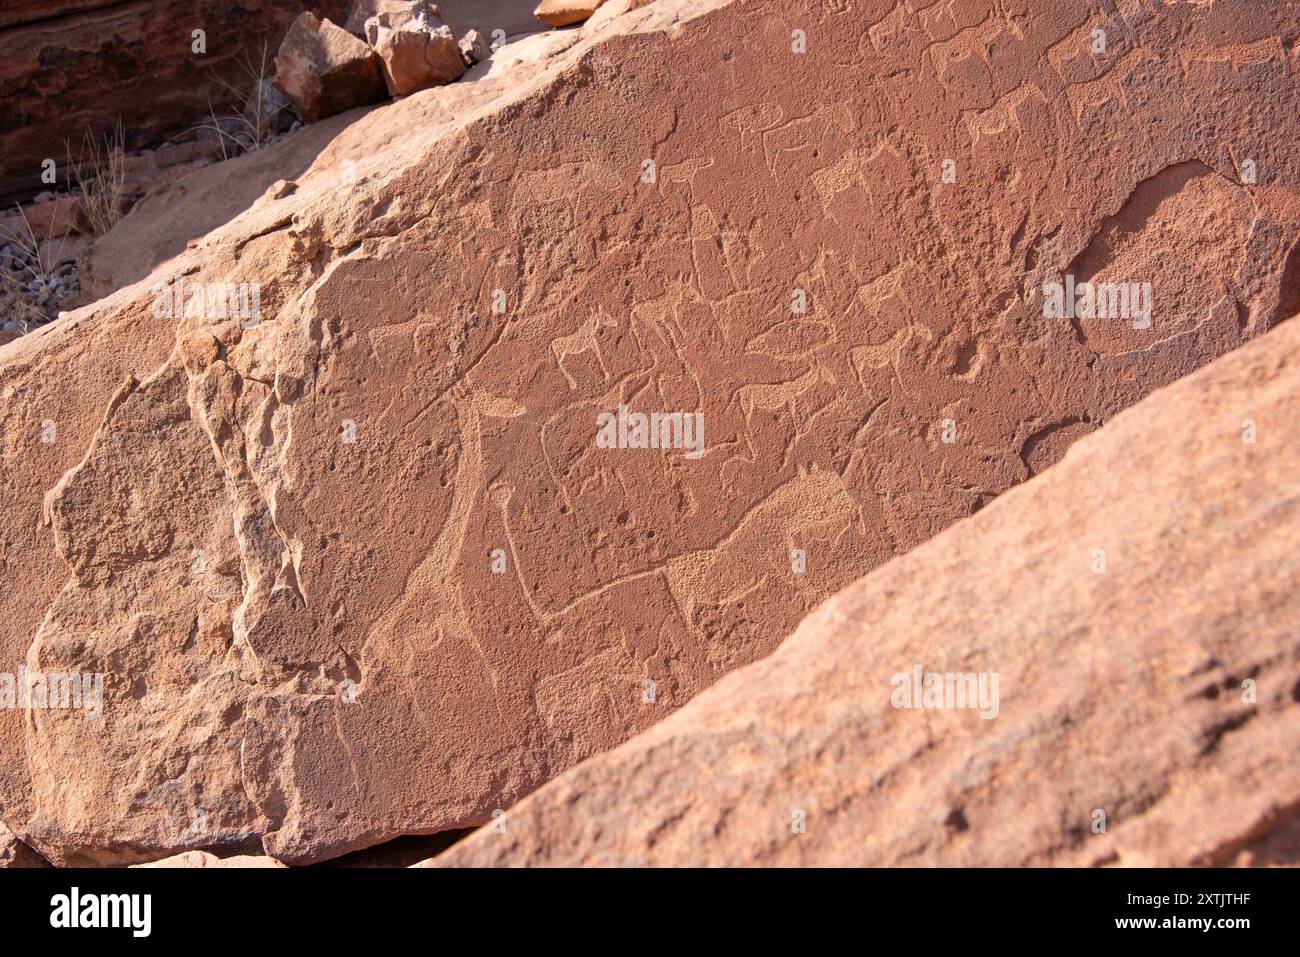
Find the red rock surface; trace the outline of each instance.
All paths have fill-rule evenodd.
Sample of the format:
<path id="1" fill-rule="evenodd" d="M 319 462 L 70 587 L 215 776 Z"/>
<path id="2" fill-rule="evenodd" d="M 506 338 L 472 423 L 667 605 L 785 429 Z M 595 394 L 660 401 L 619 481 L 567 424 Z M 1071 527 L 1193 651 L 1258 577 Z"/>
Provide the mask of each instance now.
<path id="1" fill-rule="evenodd" d="M 773 655 L 724 679 L 671 718 L 614 751 L 584 763 L 435 860 L 447 865 L 672 866 L 734 865 L 1179 866 L 1300 862 L 1294 835 L 1300 820 L 1300 588 L 1293 548 L 1300 537 L 1300 446 L 1292 438 L 1300 412 L 1300 321 L 1295 321 L 1147 399 L 1072 447 L 1063 462 L 824 603 Z M 996 709 L 897 709 L 900 679 L 919 665 L 928 672 L 998 676 Z"/>
<path id="2" fill-rule="evenodd" d="M 307 8 L 322 16 L 342 19 L 348 0 L 241 0 L 237 3 L 209 3 L 198 0 L 42 0 L 38 3 L 23 0 L 0 9 L 0 203 L 6 207 L 51 187 L 41 181 L 42 159 L 56 160 L 60 184 L 65 183 L 65 142 L 72 145 L 74 155 L 86 131 L 99 138 L 122 120 L 129 149 L 149 147 L 207 121 L 210 102 L 219 112 L 234 99 L 216 77 L 241 87 L 249 84 L 243 61 L 257 63 L 265 40 L 270 58 L 292 20 Z M 206 30 L 207 54 L 199 57 L 192 52 L 192 30 Z"/>
<path id="3" fill-rule="evenodd" d="M 1247 21 L 1218 6 L 1108 19 L 1081 2 L 1004 8 L 661 0 L 635 10 L 610 2 L 582 27 L 514 42 L 457 83 L 307 129 L 260 153 L 195 174 L 124 219 L 114 274 L 139 283 L 0 350 L 1 573 L 24 586 L 0 592 L 0 660 L 107 675 L 104 723 L 57 711 L 0 715 L 0 819 L 57 863 L 133 862 L 195 848 L 256 849 L 294 864 L 319 861 L 392 838 L 484 823 L 557 774 L 662 719 L 727 672 L 763 657 L 821 600 L 1058 460 L 1067 445 L 1142 397 L 1266 330 L 1294 309 L 1300 212 L 1292 76 L 1297 13 L 1279 8 Z M 1153 324 L 1043 318 L 1043 285 L 1064 275 L 1153 283 Z M 598 447 L 596 416 L 619 409 L 704 413 L 704 455 Z M 184 274 L 186 283 L 260 283 L 261 323 L 155 317 L 153 284 Z M 1090 53 L 1091 29 L 1105 26 L 1109 54 Z"/>

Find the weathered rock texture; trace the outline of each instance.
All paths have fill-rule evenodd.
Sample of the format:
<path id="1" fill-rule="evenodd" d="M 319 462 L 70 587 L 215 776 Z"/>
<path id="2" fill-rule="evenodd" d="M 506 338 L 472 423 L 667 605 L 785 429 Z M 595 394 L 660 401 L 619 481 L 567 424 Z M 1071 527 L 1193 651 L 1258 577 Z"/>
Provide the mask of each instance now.
<path id="1" fill-rule="evenodd" d="M 1223 865 L 1245 848 L 1300 821 L 1300 537 L 1300 322 L 1295 321 L 1155 395 L 1073 446 L 1063 462 L 827 601 L 771 656 L 724 679 L 677 714 L 609 754 L 587 761 L 510 811 L 505 829 L 482 829 L 436 861 L 464 865 Z M 1000 708 L 988 720 L 975 710 L 895 709 L 895 677 L 918 667 L 936 673 L 997 673 Z"/>
<path id="2" fill-rule="evenodd" d="M 379 58 L 369 45 L 328 19 L 322 20 L 310 13 L 303 13 L 294 22 L 286 34 L 275 58 L 275 86 L 285 94 L 299 115 L 311 123 L 346 110 L 371 104 L 383 98 L 385 89 Z"/>
<path id="3" fill-rule="evenodd" d="M 122 121 L 129 149 L 149 147 L 207 121 L 210 105 L 219 113 L 236 99 L 220 80 L 243 89 L 249 81 L 244 65 L 259 63 L 264 43 L 272 56 L 289 25 L 305 9 L 341 21 L 347 8 L 347 0 L 241 0 L 237 3 L 213 3 L 202 0 L 67 0 L 23 2 L 0 9 L 0 204 L 8 207 L 50 187 L 41 181 L 41 161 L 51 157 L 58 164 L 60 184 L 64 182 L 65 142 L 72 145 L 74 156 L 86 130 L 98 138 Z M 206 30 L 207 53 L 199 56 L 192 51 L 192 30 Z"/>
<path id="4" fill-rule="evenodd" d="M 1296 11 L 1278 7 L 1245 19 L 1218 5 L 1096 16 L 1088 3 L 911 5 L 665 0 L 510 44 L 457 82 L 337 123 L 329 141 L 313 126 L 264 151 L 193 175 L 125 218 L 116 276 L 154 276 L 0 350 L 3 572 L 0 659 L 32 668 L 105 672 L 104 719 L 50 710 L 0 716 L 0 819 L 58 863 L 146 860 L 193 848 L 257 849 L 290 863 L 320 860 L 396 836 L 481 824 L 557 774 L 662 719 L 725 673 L 767 655 L 817 603 L 1056 461 L 1069 443 L 1148 393 L 1264 331 L 1293 309 L 1299 212 L 1294 87 Z M 1153 283 L 1152 327 L 1116 320 L 1044 320 L 1042 285 L 1065 274 Z M 597 447 L 596 416 L 618 410 L 704 413 L 705 454 Z M 260 282 L 261 323 L 153 316 L 153 286 L 183 274 L 187 284 Z M 218 210 L 233 220 L 185 243 L 175 230 L 211 222 Z M 1108 54 L 1089 52 L 1096 27 L 1108 30 Z M 1260 175 L 1246 184 L 1238 170 L 1249 157 Z"/>

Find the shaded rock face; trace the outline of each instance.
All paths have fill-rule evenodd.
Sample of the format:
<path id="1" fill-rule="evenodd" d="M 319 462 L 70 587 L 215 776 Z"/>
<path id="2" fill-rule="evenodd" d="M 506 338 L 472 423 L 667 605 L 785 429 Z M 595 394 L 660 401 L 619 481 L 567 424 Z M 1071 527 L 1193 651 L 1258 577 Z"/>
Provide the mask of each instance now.
<path id="1" fill-rule="evenodd" d="M 6 4 L 0 15 L 0 202 L 7 206 L 49 188 L 41 179 L 43 159 L 55 159 L 60 184 L 65 181 L 65 142 L 71 142 L 74 154 L 86 130 L 98 138 L 121 119 L 129 149 L 149 147 L 207 121 L 210 103 L 219 112 L 236 100 L 217 78 L 243 89 L 251 82 L 244 69 L 245 60 L 257 65 L 265 42 L 269 61 L 292 20 L 306 9 L 341 21 L 347 0 L 242 0 L 238 3 L 206 3 L 199 0 L 90 0 L 42 3 Z M 206 32 L 206 54 L 194 54 L 192 32 L 198 28 Z"/>
<path id="2" fill-rule="evenodd" d="M 49 867 L 48 863 L 19 840 L 15 836 L 6 826 L 0 823 L 0 868 L 32 868 Z"/>
<path id="3" fill-rule="evenodd" d="M 4 416 L 3 574 L 25 586 L 0 592 L 4 661 L 34 670 L 104 674 L 103 723 L 66 710 L 0 714 L 0 818 L 58 863 L 131 862 L 192 848 L 263 849 L 284 862 L 314 862 L 395 837 L 481 824 L 560 772 L 664 718 L 727 672 L 763 657 L 820 601 L 1058 460 L 1068 444 L 1147 394 L 1266 330 L 1283 315 L 1300 221 L 1288 51 L 1296 13 L 1276 10 L 1251 21 L 1185 5 L 1130 21 L 1091 18 L 1086 4 L 1029 5 L 1007 21 L 989 5 L 931 8 L 664 1 L 508 46 L 464 81 L 372 111 L 340 131 L 288 188 L 284 177 L 241 214 L 142 282 L 0 351 L 0 416 Z M 153 284 L 184 273 L 186 283 L 260 283 L 259 321 L 156 317 Z M 1044 288 L 1073 280 L 1151 284 L 1150 315 L 1044 317 Z M 174 203 L 246 189 L 245 177 L 297 152 L 289 142 L 191 178 Z M 667 448 L 643 448 L 618 424 L 639 413 L 678 414 Z M 1090 53 L 1092 30 L 1105 26 L 1108 54 Z"/>
<path id="4" fill-rule="evenodd" d="M 275 58 L 275 84 L 286 96 L 304 121 L 313 122 L 349 109 L 374 103 L 383 98 L 385 88 L 378 55 L 367 44 L 327 19 L 321 20 L 310 13 L 303 13 L 293 23 L 286 35 Z"/>
<path id="5" fill-rule="evenodd" d="M 1293 552 L 1300 529 L 1300 449 L 1292 439 L 1300 407 L 1300 322 L 1295 321 L 1149 398 L 1074 446 L 1063 462 L 902 558 L 896 559 L 825 603 L 770 658 L 738 671 L 646 734 L 569 772 L 509 812 L 505 828 L 483 829 L 435 860 L 448 865 L 708 865 L 1179 866 L 1299 862 L 1294 836 L 1300 813 L 1300 597 Z M 917 668 L 940 675 L 970 675 L 995 695 L 930 699 L 948 707 L 927 708 L 913 677 Z"/>

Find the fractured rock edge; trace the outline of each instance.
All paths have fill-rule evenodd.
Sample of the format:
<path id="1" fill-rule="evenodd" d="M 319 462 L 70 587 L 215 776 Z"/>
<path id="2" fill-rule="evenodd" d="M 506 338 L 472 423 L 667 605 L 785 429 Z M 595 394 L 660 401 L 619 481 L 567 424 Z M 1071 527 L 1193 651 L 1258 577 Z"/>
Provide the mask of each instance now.
<path id="1" fill-rule="evenodd" d="M 771 657 L 734 672 L 665 721 L 616 749 L 577 766 L 509 811 L 504 833 L 484 828 L 424 866 L 754 865 L 1218 866 L 1298 820 L 1300 799 L 1300 576 L 1293 545 L 1300 537 L 1300 321 L 1295 320 L 1146 399 L 1072 447 L 1062 462 L 825 602 Z M 918 665 L 935 672 L 999 672 L 1001 713 L 989 721 L 972 712 L 891 708 L 892 676 Z M 806 813 L 806 832 L 792 833 L 792 808 Z M 1257 425 L 1257 443 L 1241 440 L 1247 418 Z M 1093 572 L 1095 547 L 1106 551 L 1104 574 Z M 1107 815 L 1104 833 L 1093 831 L 1098 808 Z M 1255 701 L 1242 700 L 1245 681 L 1254 682 Z"/>

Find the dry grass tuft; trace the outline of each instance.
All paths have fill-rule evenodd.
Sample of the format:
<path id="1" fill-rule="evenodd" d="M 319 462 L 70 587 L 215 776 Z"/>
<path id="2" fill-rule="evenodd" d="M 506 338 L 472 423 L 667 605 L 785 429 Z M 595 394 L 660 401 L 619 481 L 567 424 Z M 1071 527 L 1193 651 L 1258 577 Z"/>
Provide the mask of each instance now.
<path id="1" fill-rule="evenodd" d="M 275 134 L 273 112 L 268 105 L 267 91 L 270 85 L 267 75 L 268 67 L 268 48 L 264 40 L 259 61 L 255 66 L 247 56 L 241 64 L 250 81 L 251 90 L 244 92 L 213 73 L 214 78 L 234 96 L 238 104 L 232 113 L 218 117 L 209 101 L 209 121 L 192 129 L 213 136 L 220 147 L 222 160 L 253 152 L 268 144 Z"/>
<path id="2" fill-rule="evenodd" d="M 52 254 L 36 238 L 29 219 L 20 206 L 16 206 L 18 214 L 17 225 L 0 228 L 0 246 L 10 246 L 18 256 L 0 259 L 0 289 L 5 307 L 14 311 L 11 315 L 0 317 L 14 319 L 20 324 L 23 334 L 47 322 L 49 317 L 38 305 L 34 295 L 53 288 L 63 243 L 60 239 L 59 251 Z"/>
<path id="3" fill-rule="evenodd" d="M 83 195 L 87 220 L 94 237 L 103 236 L 124 216 L 126 171 L 123 127 L 120 119 L 101 141 L 86 131 L 79 157 L 75 162 L 67 146 L 69 182 Z"/>

